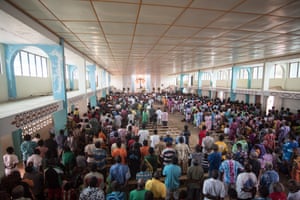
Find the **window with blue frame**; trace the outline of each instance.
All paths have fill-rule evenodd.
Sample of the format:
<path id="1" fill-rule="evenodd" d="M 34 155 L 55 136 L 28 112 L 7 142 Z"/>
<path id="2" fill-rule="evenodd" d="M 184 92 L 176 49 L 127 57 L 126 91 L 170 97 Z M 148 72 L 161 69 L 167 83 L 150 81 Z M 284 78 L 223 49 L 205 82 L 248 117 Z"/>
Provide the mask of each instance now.
<path id="1" fill-rule="evenodd" d="M 48 62 L 48 58 L 44 56 L 38 54 L 23 50 L 20 50 L 15 57 L 14 62 L 14 70 L 15 76 L 27 76 L 34 77 L 47 78 L 48 76 L 48 68 L 47 64 Z"/>

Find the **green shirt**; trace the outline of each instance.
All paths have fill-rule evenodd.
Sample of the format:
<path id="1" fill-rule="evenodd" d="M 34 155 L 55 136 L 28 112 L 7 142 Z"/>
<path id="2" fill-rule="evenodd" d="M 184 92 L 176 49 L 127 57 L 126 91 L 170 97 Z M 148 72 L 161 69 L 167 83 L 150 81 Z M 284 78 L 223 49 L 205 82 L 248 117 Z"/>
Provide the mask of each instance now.
<path id="1" fill-rule="evenodd" d="M 134 190 L 130 192 L 130 196 L 129 200 L 144 200 L 145 196 L 145 193 L 148 191 L 144 189 L 142 190 Z"/>

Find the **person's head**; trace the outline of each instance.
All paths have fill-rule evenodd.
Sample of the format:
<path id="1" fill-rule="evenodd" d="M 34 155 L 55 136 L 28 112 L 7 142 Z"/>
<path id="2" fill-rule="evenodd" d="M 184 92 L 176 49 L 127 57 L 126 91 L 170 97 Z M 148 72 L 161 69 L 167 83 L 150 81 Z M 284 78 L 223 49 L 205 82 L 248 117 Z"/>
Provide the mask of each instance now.
<path id="1" fill-rule="evenodd" d="M 272 170 L 273 168 L 273 167 L 272 163 L 268 162 L 265 164 L 265 169 L 268 170 Z"/>
<path id="2" fill-rule="evenodd" d="M 40 146 L 40 147 L 44 145 L 44 141 L 41 139 L 37 142 L 38 146 Z"/>
<path id="3" fill-rule="evenodd" d="M 64 135 L 64 131 L 65 133 L 64 129 L 61 129 L 59 132 L 60 135 Z"/>
<path id="4" fill-rule="evenodd" d="M 226 155 L 226 157 L 228 160 L 232 159 L 232 153 L 228 152 Z"/>
<path id="5" fill-rule="evenodd" d="M 121 148 L 122 143 L 120 138 L 117 138 L 116 144 L 118 148 Z"/>
<path id="6" fill-rule="evenodd" d="M 14 148 L 10 146 L 8 148 L 7 146 L 6 152 L 9 154 L 13 154 L 14 152 Z"/>
<path id="7" fill-rule="evenodd" d="M 115 159 L 116 163 L 121 163 L 121 159 L 122 161 L 121 156 L 116 156 Z"/>
<path id="8" fill-rule="evenodd" d="M 33 172 L 34 168 L 33 169 L 33 164 L 31 161 L 29 165 L 29 162 L 25 168 L 25 172 L 29 173 Z"/>
<path id="9" fill-rule="evenodd" d="M 212 147 L 213 151 L 217 152 L 218 150 L 218 145 L 214 144 L 213 145 Z"/>
<path id="10" fill-rule="evenodd" d="M 95 147 L 98 148 L 102 147 L 101 146 L 101 142 L 100 141 L 96 141 L 95 143 Z"/>
<path id="11" fill-rule="evenodd" d="M 153 135 L 157 135 L 158 133 L 157 129 L 155 129 L 153 133 L 155 134 Z"/>
<path id="12" fill-rule="evenodd" d="M 40 150 L 38 149 L 34 149 L 34 154 L 39 155 L 40 154 Z"/>
<path id="13" fill-rule="evenodd" d="M 153 175 L 154 178 L 158 179 L 162 176 L 161 175 L 159 171 L 155 171 Z"/>
<path id="14" fill-rule="evenodd" d="M 153 155 L 155 152 L 153 147 L 150 147 L 149 150 L 148 150 L 150 155 Z"/>
<path id="15" fill-rule="evenodd" d="M 35 136 L 36 138 L 40 138 L 40 134 L 38 133 L 36 133 Z"/>
<path id="16" fill-rule="evenodd" d="M 219 137 L 219 141 L 223 141 L 224 139 L 224 135 L 222 133 Z"/>
<path id="17" fill-rule="evenodd" d="M 137 188 L 140 190 L 144 188 L 145 184 L 144 180 L 142 179 L 138 179 L 137 184 Z"/>
<path id="18" fill-rule="evenodd" d="M 174 164 L 174 165 L 178 164 L 178 158 L 175 156 L 173 156 L 172 160 L 172 164 Z"/>
<path id="19" fill-rule="evenodd" d="M 288 190 L 292 193 L 293 193 L 297 192 L 300 188 L 299 185 L 296 180 L 292 179 L 290 179 L 289 181 L 288 179 L 287 186 Z"/>
<path id="20" fill-rule="evenodd" d="M 211 174 L 212 178 L 217 179 L 219 175 L 219 174 L 218 170 L 212 170 Z"/>
<path id="21" fill-rule="evenodd" d="M 195 147 L 195 151 L 198 152 L 202 152 L 202 146 L 199 144 L 198 143 Z"/>
<path id="22" fill-rule="evenodd" d="M 27 134 L 24 136 L 24 140 L 26 141 L 30 141 L 31 139 L 31 135 Z"/>
<path id="23" fill-rule="evenodd" d="M 89 186 L 92 187 L 98 187 L 98 181 L 96 177 L 94 176 L 90 178 L 89 182 Z"/>
<path id="24" fill-rule="evenodd" d="M 206 130 L 207 126 L 206 128 L 206 125 L 203 125 L 202 128 L 202 130 Z"/>
<path id="25" fill-rule="evenodd" d="M 179 137 L 179 143 L 182 143 L 180 144 L 184 143 L 184 139 L 181 135 L 181 137 Z"/>
<path id="26" fill-rule="evenodd" d="M 242 144 L 241 143 L 237 143 L 236 146 L 238 150 L 242 150 Z"/>
<path id="27" fill-rule="evenodd" d="M 251 172 L 252 170 L 252 165 L 250 163 L 246 163 L 244 168 L 246 172 Z"/>
<path id="28" fill-rule="evenodd" d="M 171 141 L 167 141 L 166 144 L 167 147 L 172 147 L 172 142 Z"/>
<path id="29" fill-rule="evenodd" d="M 144 140 L 143 142 L 143 146 L 148 146 L 148 140 Z"/>
<path id="30" fill-rule="evenodd" d="M 277 182 L 272 185 L 274 193 L 275 192 L 284 192 L 284 186 L 279 182 Z"/>
<path id="31" fill-rule="evenodd" d="M 184 125 L 184 130 L 188 130 L 188 125 Z"/>

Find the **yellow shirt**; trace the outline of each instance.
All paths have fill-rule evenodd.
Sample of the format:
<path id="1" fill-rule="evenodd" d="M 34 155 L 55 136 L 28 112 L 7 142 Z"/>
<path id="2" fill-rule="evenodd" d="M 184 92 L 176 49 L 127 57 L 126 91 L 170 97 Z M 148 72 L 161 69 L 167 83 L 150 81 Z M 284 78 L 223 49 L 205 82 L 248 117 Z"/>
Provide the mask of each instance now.
<path id="1" fill-rule="evenodd" d="M 166 187 L 164 183 L 159 180 L 158 180 L 154 178 L 153 178 L 149 180 L 148 180 L 145 185 L 145 189 L 151 191 L 153 194 L 155 199 L 156 198 L 161 198 L 165 199 L 166 195 Z"/>
<path id="2" fill-rule="evenodd" d="M 226 152 L 228 152 L 228 148 L 226 143 L 222 141 L 216 141 L 215 143 L 218 147 L 218 151 L 222 153 L 222 159 L 225 160 L 226 158 Z"/>

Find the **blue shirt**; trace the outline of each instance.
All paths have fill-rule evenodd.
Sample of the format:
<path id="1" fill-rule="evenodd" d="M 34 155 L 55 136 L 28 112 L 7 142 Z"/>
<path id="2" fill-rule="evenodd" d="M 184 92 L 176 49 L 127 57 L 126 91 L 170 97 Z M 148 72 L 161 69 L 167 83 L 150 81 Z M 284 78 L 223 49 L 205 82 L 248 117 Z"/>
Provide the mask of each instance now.
<path id="1" fill-rule="evenodd" d="M 224 177 L 223 182 L 228 183 L 235 183 L 236 181 L 239 170 L 242 170 L 243 168 L 243 166 L 237 161 L 230 159 L 232 160 L 226 160 L 222 162 L 219 168 L 219 171 L 222 173 L 224 173 Z"/>
<path id="2" fill-rule="evenodd" d="M 124 192 L 114 191 L 106 195 L 106 200 L 125 200 L 126 198 L 126 194 Z"/>
<path id="3" fill-rule="evenodd" d="M 181 175 L 181 168 L 177 165 L 171 164 L 169 164 L 165 166 L 163 170 L 163 175 L 167 176 L 166 177 L 165 180 L 165 184 L 167 189 L 178 189 L 180 185 L 180 183 L 179 179 Z"/>
<path id="4" fill-rule="evenodd" d="M 210 170 L 218 170 L 221 164 L 222 156 L 220 152 L 214 152 L 208 155 L 209 169 Z"/>
<path id="5" fill-rule="evenodd" d="M 94 159 L 96 163 L 98 168 L 100 169 L 104 169 L 106 164 L 106 150 L 99 148 L 95 148 L 93 151 Z"/>
<path id="6" fill-rule="evenodd" d="M 113 165 L 112 165 L 109 172 L 111 180 L 112 181 L 116 180 L 120 185 L 126 184 L 124 183 L 131 177 L 130 173 L 129 168 L 127 165 L 123 165 L 123 164 L 118 163 Z"/>

